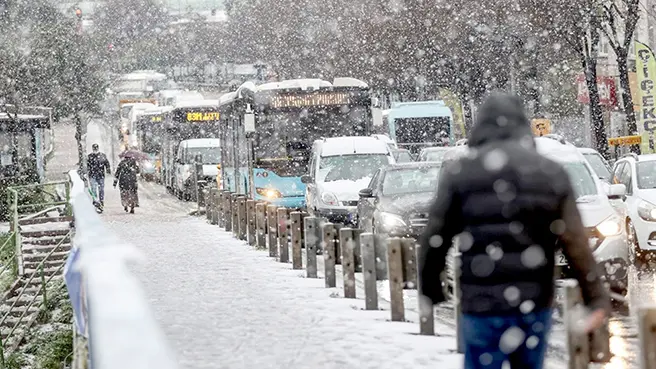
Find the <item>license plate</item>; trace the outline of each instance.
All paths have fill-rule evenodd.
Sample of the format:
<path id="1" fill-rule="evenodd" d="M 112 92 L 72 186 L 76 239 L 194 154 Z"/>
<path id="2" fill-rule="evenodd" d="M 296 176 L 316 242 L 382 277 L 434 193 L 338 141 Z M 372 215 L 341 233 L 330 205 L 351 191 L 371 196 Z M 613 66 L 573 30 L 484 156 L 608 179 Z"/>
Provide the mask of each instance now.
<path id="1" fill-rule="evenodd" d="M 555 255 L 555 264 L 558 266 L 563 266 L 568 264 L 565 255 L 561 252 L 563 251 L 557 251 Z"/>

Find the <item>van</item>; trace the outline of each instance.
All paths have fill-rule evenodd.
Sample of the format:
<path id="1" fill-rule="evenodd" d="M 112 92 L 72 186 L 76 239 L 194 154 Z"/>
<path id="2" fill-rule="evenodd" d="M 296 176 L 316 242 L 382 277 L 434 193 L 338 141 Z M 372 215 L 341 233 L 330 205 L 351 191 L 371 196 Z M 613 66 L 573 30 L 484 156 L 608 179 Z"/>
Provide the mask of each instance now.
<path id="1" fill-rule="evenodd" d="M 181 199 L 191 199 L 195 189 L 194 184 L 195 159 L 199 154 L 202 164 L 202 172 L 198 174 L 198 180 L 204 180 L 209 185 L 216 183 L 216 177 L 218 173 L 218 169 L 217 165 L 220 164 L 221 158 L 220 139 L 214 138 L 203 138 L 199 139 L 194 139 L 184 140 L 180 142 L 175 158 L 174 177 L 174 193 Z"/>
<path id="2" fill-rule="evenodd" d="M 360 189 L 367 187 L 374 173 L 380 168 L 396 162 L 387 142 L 376 137 L 347 136 L 343 137 L 327 138 L 316 140 L 313 144 L 308 167 L 309 173 L 301 177 L 302 182 L 306 184 L 305 202 L 309 213 L 336 223 L 352 224 L 356 215 Z"/>

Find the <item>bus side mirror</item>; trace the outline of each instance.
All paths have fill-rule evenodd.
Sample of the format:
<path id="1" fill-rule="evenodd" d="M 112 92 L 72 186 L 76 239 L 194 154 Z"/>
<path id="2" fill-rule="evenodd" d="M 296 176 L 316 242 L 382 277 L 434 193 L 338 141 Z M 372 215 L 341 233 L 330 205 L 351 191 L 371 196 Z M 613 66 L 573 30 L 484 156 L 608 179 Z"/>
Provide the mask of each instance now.
<path id="1" fill-rule="evenodd" d="M 254 113 L 246 113 L 244 116 L 244 122 L 245 132 L 247 133 L 251 133 L 255 132 L 255 117 Z"/>

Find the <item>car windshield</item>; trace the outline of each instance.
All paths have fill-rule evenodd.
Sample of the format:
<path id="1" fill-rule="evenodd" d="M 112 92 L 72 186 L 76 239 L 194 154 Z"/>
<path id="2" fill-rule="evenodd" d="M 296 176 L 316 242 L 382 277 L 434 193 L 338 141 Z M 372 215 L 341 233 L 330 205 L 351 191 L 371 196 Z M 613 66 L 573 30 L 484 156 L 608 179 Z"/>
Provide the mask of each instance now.
<path id="1" fill-rule="evenodd" d="M 584 163 L 566 163 L 563 165 L 569 177 L 575 194 L 577 198 L 590 195 L 595 195 L 598 193 L 595 181 L 594 180 L 593 175 Z"/>
<path id="2" fill-rule="evenodd" d="M 639 189 L 656 189 L 656 161 L 641 161 L 636 163 L 637 184 Z"/>
<path id="3" fill-rule="evenodd" d="M 610 171 L 603 160 L 600 154 L 596 153 L 585 153 L 584 156 L 595 172 L 599 178 L 606 180 L 610 179 L 611 175 Z"/>
<path id="4" fill-rule="evenodd" d="M 442 161 L 447 150 L 431 150 L 426 152 L 422 161 L 432 161 L 437 162 Z"/>
<path id="5" fill-rule="evenodd" d="M 437 189 L 440 166 L 433 166 L 429 167 L 407 168 L 388 171 L 385 175 L 382 188 L 382 192 L 384 196 L 393 196 L 412 193 L 422 193 L 427 192 L 434 193 Z"/>
<path id="6" fill-rule="evenodd" d="M 377 154 L 363 154 L 361 155 L 346 155 L 323 157 L 320 160 L 318 176 L 318 181 L 323 182 L 329 182 L 343 180 L 356 181 L 365 178 L 370 178 L 375 172 L 375 171 L 389 163 L 387 155 Z"/>
<path id="7" fill-rule="evenodd" d="M 221 160 L 221 151 L 219 147 L 198 147 L 194 148 L 188 148 L 188 157 L 187 164 L 193 164 L 196 156 L 198 155 L 202 155 L 202 162 L 205 164 L 219 164 Z"/>
<path id="8" fill-rule="evenodd" d="M 414 161 L 411 155 L 408 151 L 398 151 L 394 153 L 395 157 L 397 163 L 403 163 L 412 162 Z"/>

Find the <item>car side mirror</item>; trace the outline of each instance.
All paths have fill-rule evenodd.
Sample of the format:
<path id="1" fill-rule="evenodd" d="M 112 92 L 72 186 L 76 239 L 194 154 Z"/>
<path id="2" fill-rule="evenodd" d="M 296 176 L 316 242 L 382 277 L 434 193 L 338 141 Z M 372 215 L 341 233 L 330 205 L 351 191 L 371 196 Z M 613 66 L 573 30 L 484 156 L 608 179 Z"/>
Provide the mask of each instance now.
<path id="1" fill-rule="evenodd" d="M 607 194 L 609 199 L 623 199 L 626 195 L 626 186 L 623 184 L 611 184 L 608 188 Z"/>
<path id="2" fill-rule="evenodd" d="M 301 182 L 305 184 L 309 184 L 313 183 L 313 179 L 312 176 L 308 175 L 302 175 L 301 178 Z"/>
<path id="3" fill-rule="evenodd" d="M 369 198 L 374 197 L 373 194 L 373 189 L 369 188 L 366 188 L 359 191 L 359 196 L 362 198 Z"/>

